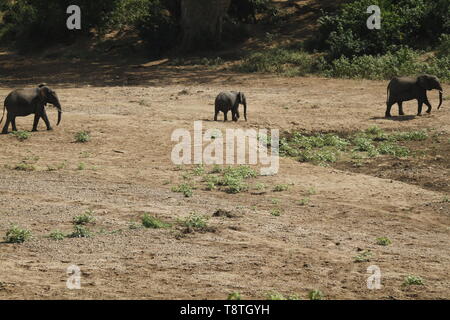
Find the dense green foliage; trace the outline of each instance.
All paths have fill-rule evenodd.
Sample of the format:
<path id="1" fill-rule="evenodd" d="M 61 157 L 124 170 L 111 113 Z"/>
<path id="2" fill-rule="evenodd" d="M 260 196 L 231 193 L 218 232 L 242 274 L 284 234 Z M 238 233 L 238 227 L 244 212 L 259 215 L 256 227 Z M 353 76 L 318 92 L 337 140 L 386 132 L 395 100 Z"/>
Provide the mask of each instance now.
<path id="1" fill-rule="evenodd" d="M 415 49 L 424 49 L 437 43 L 441 34 L 450 34 L 450 0 L 437 0 L 433 1 L 425 0 L 357 0 L 342 6 L 336 15 L 325 14 L 319 21 L 320 26 L 316 46 L 320 49 L 327 51 L 331 58 L 338 58 L 342 56 L 352 57 L 367 54 L 383 54 L 397 50 L 398 46 L 408 46 Z M 372 5 L 378 5 L 381 10 L 381 30 L 369 30 L 365 24 L 370 15 L 366 9 Z"/>

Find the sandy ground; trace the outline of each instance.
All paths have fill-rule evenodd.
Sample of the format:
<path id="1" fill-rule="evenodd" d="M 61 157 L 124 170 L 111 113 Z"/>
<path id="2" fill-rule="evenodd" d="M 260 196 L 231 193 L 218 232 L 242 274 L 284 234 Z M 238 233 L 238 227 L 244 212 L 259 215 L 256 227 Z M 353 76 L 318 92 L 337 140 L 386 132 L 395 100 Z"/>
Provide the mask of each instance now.
<path id="1" fill-rule="evenodd" d="M 254 178 L 252 184 L 262 183 L 268 186 L 267 192 L 234 194 L 196 189 L 191 199 L 171 191 L 190 167 L 180 171 L 172 162 L 170 156 L 175 143 L 171 141 L 171 133 L 178 128 L 193 130 L 194 121 L 203 120 L 203 129 L 250 128 L 319 131 L 345 131 L 362 130 L 374 125 L 387 129 L 432 128 L 450 134 L 448 100 L 440 111 L 434 111 L 430 116 L 383 119 L 386 83 L 362 80 L 334 80 L 318 78 L 281 78 L 265 75 L 242 75 L 225 72 L 221 75 L 204 67 L 184 67 L 152 66 L 139 68 L 91 64 L 80 68 L 77 63 L 49 68 L 51 62 L 44 61 L 30 72 L 28 60 L 12 59 L 7 53 L 0 56 L 2 74 L 7 74 L 0 82 L 0 97 L 5 97 L 12 88 L 33 85 L 45 81 L 59 94 L 64 111 L 62 124 L 49 133 L 40 122 L 40 131 L 22 143 L 12 135 L 0 136 L 0 233 L 2 237 L 12 223 L 33 231 L 33 239 L 22 244 L 0 243 L 0 299 L 222 299 L 232 292 L 240 292 L 244 299 L 264 299 L 269 291 L 297 295 L 304 299 L 312 288 L 321 290 L 327 299 L 450 299 L 450 258 L 449 254 L 450 204 L 441 202 L 448 193 L 448 167 L 440 173 L 444 188 L 424 188 L 416 183 L 408 184 L 390 176 L 376 177 L 376 168 L 370 168 L 373 174 L 359 173 L 302 163 L 286 158 L 280 159 L 280 171 L 276 176 Z M 231 89 L 247 93 L 249 107 L 249 122 L 213 122 L 213 101 L 218 92 Z M 139 222 L 145 212 L 174 224 L 194 211 L 209 216 L 208 223 L 216 232 L 196 232 L 180 237 L 177 227 L 166 229 L 128 229 L 131 221 Z M 97 233 L 91 238 L 54 241 L 47 237 L 53 229 L 71 233 L 73 217 L 92 209 L 97 222 L 89 227 Z M 81 290 L 68 290 L 66 268 L 75 264 L 81 268 Z M 366 284 L 370 264 L 381 269 L 381 290 L 369 290 Z M 408 274 L 424 278 L 424 286 L 401 286 Z M 87 143 L 74 143 L 74 134 L 82 130 L 89 131 L 93 140 Z M 35 165 L 36 171 L 24 172 L 10 169 L 24 160 Z M 373 256 L 369 262 L 355 263 L 354 258 L 362 250 L 372 250 Z M 31 130 L 33 118 L 18 119 L 18 129 Z M 379 246 L 374 242 L 377 237 L 387 237 L 392 240 L 391 246 Z M 218 208 L 233 212 L 232 218 L 212 216 Z M 277 184 L 291 184 L 288 191 L 274 192 L 270 189 Z M 416 104 L 410 101 L 404 107 L 407 114 L 415 114 Z M 283 215 L 276 217 L 269 213 L 275 207 L 282 209 Z M 50 121 L 55 124 L 56 111 L 49 107 Z M 297 201 L 307 196 L 312 200 L 303 207 Z M 431 92 L 432 105 L 437 105 L 437 92 Z M 442 153 L 443 160 L 448 164 L 448 153 Z M 77 170 L 80 163 L 85 163 L 85 170 Z M 60 168 L 49 172 L 48 166 Z M 315 194 L 307 194 L 313 187 Z"/>

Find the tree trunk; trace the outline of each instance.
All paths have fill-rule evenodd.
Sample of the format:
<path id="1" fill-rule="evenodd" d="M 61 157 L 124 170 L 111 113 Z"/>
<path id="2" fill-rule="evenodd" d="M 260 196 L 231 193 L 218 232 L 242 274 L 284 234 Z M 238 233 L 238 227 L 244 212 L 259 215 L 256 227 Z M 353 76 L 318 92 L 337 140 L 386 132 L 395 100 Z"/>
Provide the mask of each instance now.
<path id="1" fill-rule="evenodd" d="M 193 51 L 205 49 L 216 48 L 220 45 L 221 42 L 223 18 L 226 14 L 230 5 L 231 0 L 181 0 L 181 24 L 183 32 L 183 37 L 181 47 L 182 51 Z"/>

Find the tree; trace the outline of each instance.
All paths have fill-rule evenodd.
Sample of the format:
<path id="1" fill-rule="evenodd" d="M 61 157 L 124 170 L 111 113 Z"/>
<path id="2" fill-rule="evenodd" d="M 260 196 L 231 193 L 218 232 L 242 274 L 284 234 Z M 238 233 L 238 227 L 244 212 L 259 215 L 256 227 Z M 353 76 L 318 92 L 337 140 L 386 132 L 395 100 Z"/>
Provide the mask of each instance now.
<path id="1" fill-rule="evenodd" d="M 226 14 L 229 8 L 231 0 L 181 0 L 181 26 L 183 31 L 181 47 L 182 51 L 190 51 L 211 48 L 216 48 L 220 45 L 222 38 L 222 32 L 223 18 Z"/>

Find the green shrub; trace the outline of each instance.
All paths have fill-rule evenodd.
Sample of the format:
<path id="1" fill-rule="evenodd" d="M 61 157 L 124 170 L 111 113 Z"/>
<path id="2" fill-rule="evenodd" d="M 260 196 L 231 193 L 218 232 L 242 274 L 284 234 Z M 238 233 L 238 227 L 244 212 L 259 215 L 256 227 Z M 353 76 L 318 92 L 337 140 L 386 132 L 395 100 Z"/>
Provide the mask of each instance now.
<path id="1" fill-rule="evenodd" d="M 392 243 L 390 239 L 386 237 L 381 237 L 376 239 L 376 243 L 379 245 L 386 246 L 390 245 Z"/>
<path id="2" fill-rule="evenodd" d="M 274 73 L 289 76 L 300 76 L 312 73 L 317 69 L 317 62 L 315 58 L 308 53 L 299 51 L 279 48 L 271 49 L 254 53 L 244 59 L 244 61 L 236 67 L 236 70 L 240 72 L 253 73 L 257 72 L 264 73 Z"/>
<path id="3" fill-rule="evenodd" d="M 5 238 L 5 242 L 10 243 L 22 243 L 30 239 L 31 237 L 31 233 L 29 230 L 23 229 L 15 225 L 14 225 L 9 229 L 7 230 Z"/>
<path id="4" fill-rule="evenodd" d="M 172 192 L 182 193 L 185 197 L 192 197 L 193 193 L 193 189 L 191 185 L 186 183 L 183 183 L 178 186 L 172 187 Z"/>
<path id="5" fill-rule="evenodd" d="M 299 300 L 301 299 L 297 296 L 299 295 L 294 294 L 286 296 L 278 292 L 268 292 L 266 298 L 267 296 L 267 300 Z"/>
<path id="6" fill-rule="evenodd" d="M 77 225 L 83 225 L 94 222 L 95 220 L 95 218 L 93 216 L 93 212 L 89 210 L 90 211 L 86 211 L 84 214 L 74 217 L 73 219 L 73 223 Z"/>
<path id="7" fill-rule="evenodd" d="M 422 278 L 417 276 L 412 275 L 408 275 L 405 279 L 404 281 L 404 285 L 410 286 L 411 285 L 423 285 L 424 283 Z"/>
<path id="8" fill-rule="evenodd" d="M 152 229 L 167 228 L 171 225 L 160 220 L 155 217 L 151 216 L 147 214 L 144 214 L 142 218 L 142 225 L 146 228 L 154 228 Z"/>
<path id="9" fill-rule="evenodd" d="M 14 168 L 15 170 L 22 171 L 34 171 L 36 170 L 36 166 L 35 165 L 24 162 L 17 164 Z"/>
<path id="10" fill-rule="evenodd" d="M 203 230 L 207 228 L 207 218 L 195 212 L 192 212 L 188 217 L 181 221 L 182 225 L 188 229 L 189 230 L 199 231 Z"/>
<path id="11" fill-rule="evenodd" d="M 379 0 L 356 0 L 342 5 L 335 15 L 325 13 L 319 20 L 319 33 L 312 45 L 317 48 L 326 50 L 331 58 L 336 59 L 344 56 L 349 57 L 363 55 L 383 54 L 396 51 L 396 47 L 407 45 L 414 48 L 424 48 L 437 43 L 442 33 L 450 33 L 450 25 L 448 21 L 450 6 L 449 2 L 445 0 L 434 1 L 422 0 L 401 0 L 397 1 Z M 368 30 L 366 24 L 368 17 L 367 8 L 372 5 L 377 5 L 381 8 L 382 20 L 381 30 Z"/>
<path id="12" fill-rule="evenodd" d="M 84 238 L 91 237 L 92 235 L 92 234 L 85 226 L 79 225 L 75 225 L 74 227 L 74 231 L 67 237 L 74 238 Z"/>
<path id="13" fill-rule="evenodd" d="M 242 298 L 240 293 L 238 292 L 232 292 L 234 293 L 230 293 L 227 298 L 227 300 L 241 300 Z"/>
<path id="14" fill-rule="evenodd" d="M 90 137 L 89 133 L 86 131 L 80 131 L 75 134 L 75 141 L 80 143 L 84 143 L 90 141 L 91 138 Z"/>
<path id="15" fill-rule="evenodd" d="M 309 292 L 309 296 L 308 294 L 310 300 L 322 300 L 324 296 L 322 292 L 319 290 L 313 290 Z"/>
<path id="16" fill-rule="evenodd" d="M 289 185 L 285 184 L 279 184 L 274 187 L 274 192 L 280 192 L 287 191 L 289 189 Z"/>
<path id="17" fill-rule="evenodd" d="M 16 131 L 11 133 L 20 141 L 23 141 L 29 139 L 31 137 L 31 133 L 26 131 Z"/>
<path id="18" fill-rule="evenodd" d="M 49 238 L 50 238 L 57 241 L 62 240 L 66 237 L 65 236 L 61 231 L 57 230 L 50 232 Z"/>

